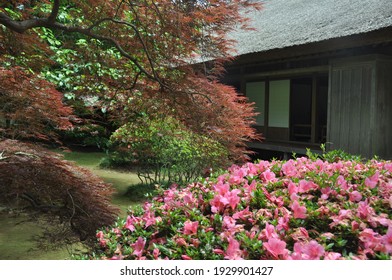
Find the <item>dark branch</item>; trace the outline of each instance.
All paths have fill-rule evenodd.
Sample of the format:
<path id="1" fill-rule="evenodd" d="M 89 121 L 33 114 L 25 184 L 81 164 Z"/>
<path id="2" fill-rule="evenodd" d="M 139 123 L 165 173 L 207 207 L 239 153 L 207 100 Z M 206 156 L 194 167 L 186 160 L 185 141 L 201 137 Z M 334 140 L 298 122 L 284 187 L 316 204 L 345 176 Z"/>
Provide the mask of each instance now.
<path id="1" fill-rule="evenodd" d="M 60 0 L 55 0 L 52 8 L 52 11 L 49 17 L 48 18 L 48 22 L 52 23 L 56 21 L 57 16 L 59 12 L 60 4 Z"/>
<path id="2" fill-rule="evenodd" d="M 24 20 L 22 21 L 16 21 L 9 17 L 9 16 L 2 12 L 0 12 L 0 24 L 2 24 L 8 28 L 18 33 L 23 33 L 27 30 L 37 27 L 45 27 L 48 23 L 48 19 L 41 18 Z"/>
<path id="3" fill-rule="evenodd" d="M 114 23 L 124 25 L 130 27 L 136 34 L 143 47 L 144 50 L 150 65 L 152 73 L 153 73 L 154 79 L 160 82 L 158 75 L 155 70 L 155 68 L 153 60 L 148 50 L 147 46 L 138 29 L 135 25 L 129 22 L 118 20 L 111 18 L 103 18 L 98 21 L 92 25 L 86 30 L 91 30 L 94 28 L 98 26 L 102 23 L 106 21 L 110 21 Z"/>
<path id="4" fill-rule="evenodd" d="M 109 42 L 120 52 L 122 56 L 133 62 L 138 69 L 150 79 L 157 81 L 162 87 L 166 87 L 160 80 L 155 70 L 153 62 L 150 56 L 146 45 L 136 27 L 129 23 L 109 18 L 104 18 L 87 28 L 75 26 L 70 26 L 64 25 L 56 21 L 60 5 L 60 0 L 55 0 L 53 5 L 51 15 L 47 18 L 37 18 L 20 21 L 14 20 L 3 12 L 0 12 L 0 24 L 2 24 L 8 28 L 18 33 L 23 33 L 30 29 L 40 27 L 45 27 L 45 28 L 61 30 L 68 33 L 78 33 L 83 34 L 91 38 Z M 152 70 L 152 74 L 147 71 L 138 61 L 127 52 L 123 48 L 118 41 L 111 37 L 101 35 L 94 33 L 92 29 L 105 21 L 109 21 L 109 20 L 115 23 L 127 25 L 135 31 L 144 48 Z"/>

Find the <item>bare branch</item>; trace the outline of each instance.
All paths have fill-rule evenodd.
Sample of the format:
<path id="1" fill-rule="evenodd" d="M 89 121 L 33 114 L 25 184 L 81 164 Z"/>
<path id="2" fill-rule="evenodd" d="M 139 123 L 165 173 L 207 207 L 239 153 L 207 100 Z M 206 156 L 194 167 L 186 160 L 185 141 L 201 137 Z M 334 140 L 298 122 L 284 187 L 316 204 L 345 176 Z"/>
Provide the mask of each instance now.
<path id="1" fill-rule="evenodd" d="M 37 27 L 46 27 L 48 20 L 43 18 L 30 19 L 21 21 L 18 21 L 14 20 L 4 13 L 0 11 L 0 24 L 2 24 L 8 28 L 18 33 L 23 33 L 27 30 Z"/>
<path id="2" fill-rule="evenodd" d="M 52 11 L 49 17 L 48 18 L 48 22 L 52 23 L 55 22 L 59 12 L 60 4 L 60 0 L 55 0 L 52 8 Z"/>
<path id="3" fill-rule="evenodd" d="M 131 86 L 131 87 L 128 88 L 128 90 L 132 90 L 134 89 L 136 85 L 138 80 L 141 73 L 142 72 L 138 72 L 136 75 L 134 80 Z"/>
<path id="4" fill-rule="evenodd" d="M 98 21 L 89 27 L 88 30 L 92 30 L 94 28 L 98 26 L 102 23 L 106 21 L 110 21 L 117 24 L 125 25 L 129 27 L 134 30 L 142 45 L 150 65 L 154 78 L 159 82 L 160 82 L 160 80 L 158 74 L 156 73 L 154 63 L 146 44 L 139 31 L 137 27 L 133 24 L 129 22 L 118 20 L 111 18 L 103 18 Z"/>

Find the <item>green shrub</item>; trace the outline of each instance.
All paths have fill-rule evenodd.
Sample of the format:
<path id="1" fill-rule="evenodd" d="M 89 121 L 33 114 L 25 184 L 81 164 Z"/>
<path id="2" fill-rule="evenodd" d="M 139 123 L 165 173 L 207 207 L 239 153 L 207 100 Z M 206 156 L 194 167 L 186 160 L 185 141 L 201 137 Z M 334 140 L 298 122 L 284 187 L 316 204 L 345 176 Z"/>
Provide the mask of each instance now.
<path id="1" fill-rule="evenodd" d="M 104 126 L 96 124 L 90 123 L 86 123 L 84 124 L 76 124 L 73 128 L 63 132 L 61 132 L 62 140 L 63 142 L 68 144 L 75 145 L 83 147 L 92 147 L 97 148 L 103 150 L 107 150 L 109 143 L 109 132 Z"/>
<path id="2" fill-rule="evenodd" d="M 104 163 L 105 165 L 120 166 L 127 166 L 136 167 L 139 176 L 143 182 L 153 184 L 174 183 L 183 183 L 192 181 L 204 174 L 208 170 L 216 170 L 228 164 L 228 153 L 222 145 L 206 136 L 197 134 L 188 129 L 176 119 L 170 117 L 166 117 L 161 119 L 150 119 L 146 117 L 134 122 L 126 124 L 121 127 L 114 132 L 110 139 L 112 144 L 116 149 Z"/>
<path id="3" fill-rule="evenodd" d="M 311 159 L 314 160 L 321 159 L 331 163 L 333 162 L 337 162 L 342 160 L 345 161 L 361 161 L 362 157 L 358 155 L 355 155 L 351 154 L 339 149 L 337 150 L 332 150 L 327 152 L 326 149 L 325 144 L 321 144 L 320 148 L 322 152 L 319 154 L 311 152 L 309 148 L 307 151 L 306 156 Z"/>

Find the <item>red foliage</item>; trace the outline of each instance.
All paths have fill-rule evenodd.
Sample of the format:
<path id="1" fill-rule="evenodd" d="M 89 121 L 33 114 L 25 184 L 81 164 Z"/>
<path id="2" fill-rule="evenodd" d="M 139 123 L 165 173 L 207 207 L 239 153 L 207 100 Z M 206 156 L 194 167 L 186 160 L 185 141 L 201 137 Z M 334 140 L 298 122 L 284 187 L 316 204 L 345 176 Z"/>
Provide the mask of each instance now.
<path id="1" fill-rule="evenodd" d="M 53 85 L 42 79 L 18 67 L 7 69 L 0 67 L 0 136 L 13 139 L 26 138 L 51 139 L 57 137 L 52 128 L 61 129 L 67 129 L 71 127 L 69 119 L 72 109 L 62 104 L 62 94 L 55 89 Z"/>
<path id="2" fill-rule="evenodd" d="M 44 150 L 37 146 L 13 140 L 0 141 L 0 202 L 13 206 L 28 207 L 30 213 L 44 213 L 50 215 L 52 219 L 66 225 L 83 240 L 94 237 L 97 229 L 113 223 L 119 211 L 109 203 L 114 189 L 88 170 L 77 166 L 73 163 L 62 160 L 60 155 Z"/>
<path id="3" fill-rule="evenodd" d="M 254 114 L 252 106 L 246 103 L 244 98 L 238 97 L 233 89 L 218 83 L 218 78 L 222 71 L 222 63 L 230 58 L 234 52 L 233 43 L 226 35 L 236 27 L 248 28 L 243 11 L 261 8 L 258 2 L 246 0 L 173 1 L 169 0 L 104 1 L 100 0 L 67 1 L 69 17 L 69 22 L 59 22 L 57 18 L 63 5 L 62 1 L 42 1 L 23 1 L 24 9 L 19 9 L 21 1 L 11 1 L 7 7 L 20 14 L 20 18 L 16 19 L 4 7 L 0 7 L 0 22 L 14 32 L 27 34 L 33 28 L 43 27 L 69 34 L 78 33 L 81 37 L 99 40 L 103 44 L 95 44 L 90 41 L 89 48 L 79 48 L 84 61 L 97 60 L 103 68 L 116 68 L 121 78 L 104 73 L 99 76 L 83 73 L 85 84 L 103 83 L 106 87 L 104 91 L 92 93 L 111 106 L 113 112 L 118 112 L 117 118 L 120 125 L 131 121 L 134 116 L 141 113 L 172 115 L 179 118 L 196 131 L 210 135 L 214 139 L 218 140 L 228 148 L 235 159 L 240 159 L 245 151 L 245 142 L 260 138 L 252 127 Z M 112 47 L 122 57 L 100 55 Z M 48 3 L 52 3 L 50 12 L 45 13 L 39 8 Z M 3 45 L 6 53 L 10 51 L 9 42 L 15 42 L 9 40 Z M 200 62 L 209 60 L 208 65 Z M 70 43 L 70 47 L 77 48 L 74 44 Z M 41 48 L 45 53 L 49 50 Z"/>
<path id="4" fill-rule="evenodd" d="M 195 130 L 208 135 L 213 139 L 223 144 L 229 151 L 232 158 L 237 161 L 246 160 L 246 145 L 248 141 L 263 139 L 253 128 L 255 113 L 252 106 L 248 103 L 245 97 L 238 95 L 234 88 L 222 84 L 216 81 L 209 81 L 202 77 L 188 76 L 184 84 L 188 85 L 190 92 L 195 91 L 194 95 L 181 95 L 177 91 L 177 95 L 176 102 L 172 102 L 172 107 L 176 108 L 176 114 L 182 117 L 188 125 Z M 184 102 L 188 106 L 180 106 L 176 105 L 179 100 L 183 104 Z"/>

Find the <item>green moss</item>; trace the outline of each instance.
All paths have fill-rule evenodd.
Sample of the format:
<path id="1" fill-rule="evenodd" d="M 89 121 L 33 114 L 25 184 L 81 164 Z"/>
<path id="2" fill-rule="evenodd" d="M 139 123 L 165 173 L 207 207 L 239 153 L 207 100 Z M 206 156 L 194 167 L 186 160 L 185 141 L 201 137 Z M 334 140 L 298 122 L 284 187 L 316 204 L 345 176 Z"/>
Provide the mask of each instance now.
<path id="1" fill-rule="evenodd" d="M 0 260 L 53 260 L 70 259 L 70 253 L 75 253 L 79 252 L 78 250 L 82 248 L 82 244 L 76 244 L 69 248 L 58 248 L 51 250 L 43 250 L 37 247 L 37 244 L 34 238 L 43 232 L 43 228 L 39 225 L 37 225 L 36 220 L 30 220 L 27 215 L 20 214 L 18 215 L 2 212 L 0 215 L 0 224 L 1 228 L 0 235 Z"/>

